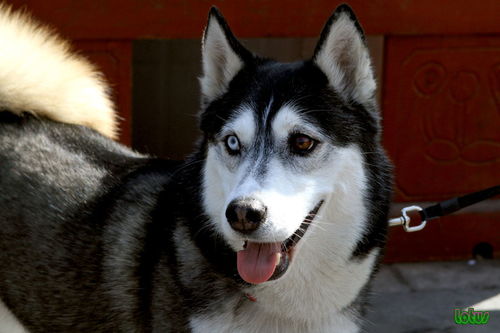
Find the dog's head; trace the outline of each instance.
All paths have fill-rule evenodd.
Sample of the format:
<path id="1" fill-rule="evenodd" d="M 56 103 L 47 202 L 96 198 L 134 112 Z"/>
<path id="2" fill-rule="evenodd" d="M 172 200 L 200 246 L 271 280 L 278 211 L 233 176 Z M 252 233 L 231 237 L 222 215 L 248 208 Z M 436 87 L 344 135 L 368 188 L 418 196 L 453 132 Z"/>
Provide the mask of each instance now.
<path id="1" fill-rule="evenodd" d="M 232 33 L 218 10 L 211 9 L 203 40 L 202 54 L 203 74 L 201 78 L 202 102 L 201 125 L 207 148 L 203 179 L 203 196 L 205 209 L 215 229 L 238 254 L 238 271 L 243 279 L 251 283 L 260 283 L 279 277 L 287 270 L 289 263 L 308 232 L 310 225 L 318 224 L 317 231 L 331 232 L 328 221 L 319 217 L 332 203 L 332 197 L 349 191 L 361 195 L 357 190 L 364 186 L 363 161 L 362 152 L 368 150 L 378 139 L 378 119 L 374 97 L 376 86 L 363 33 L 351 9 L 344 5 L 337 8 L 326 24 L 311 60 L 292 63 L 281 63 L 256 56 L 242 46 Z"/>

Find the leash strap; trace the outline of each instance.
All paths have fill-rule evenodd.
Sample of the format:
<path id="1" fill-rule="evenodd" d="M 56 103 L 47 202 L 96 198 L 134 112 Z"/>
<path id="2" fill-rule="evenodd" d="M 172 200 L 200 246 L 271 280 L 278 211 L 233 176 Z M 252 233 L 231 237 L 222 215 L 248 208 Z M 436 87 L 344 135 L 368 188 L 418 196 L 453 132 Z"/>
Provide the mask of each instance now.
<path id="1" fill-rule="evenodd" d="M 430 220 L 453 213 L 461 209 L 485 200 L 500 194 L 500 185 L 499 185 L 476 192 L 441 202 L 434 205 L 426 208 L 420 211 L 421 218 L 426 221 Z"/>
<path id="2" fill-rule="evenodd" d="M 422 230 L 425 226 L 427 221 L 443 216 L 451 214 L 461 209 L 485 200 L 500 194 L 500 185 L 499 185 L 476 192 L 437 203 L 424 209 L 418 206 L 411 206 L 403 208 L 401 212 L 401 217 L 390 219 L 388 225 L 393 226 L 402 225 L 406 232 L 412 232 Z M 416 226 L 410 226 L 410 222 L 411 220 L 407 213 L 413 211 L 418 211 L 421 218 L 421 223 Z"/>

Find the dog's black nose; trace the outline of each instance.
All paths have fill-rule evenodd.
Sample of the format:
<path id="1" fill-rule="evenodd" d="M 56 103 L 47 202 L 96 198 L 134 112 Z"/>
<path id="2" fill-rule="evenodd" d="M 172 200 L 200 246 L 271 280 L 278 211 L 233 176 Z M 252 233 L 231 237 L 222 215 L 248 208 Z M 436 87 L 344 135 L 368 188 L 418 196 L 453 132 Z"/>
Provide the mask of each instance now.
<path id="1" fill-rule="evenodd" d="M 256 199 L 246 198 L 241 199 L 236 199 L 230 202 L 226 210 L 226 216 L 227 220 L 233 229 L 239 232 L 246 234 L 250 233 L 257 229 L 265 220 L 267 212 L 266 206 L 260 201 Z"/>

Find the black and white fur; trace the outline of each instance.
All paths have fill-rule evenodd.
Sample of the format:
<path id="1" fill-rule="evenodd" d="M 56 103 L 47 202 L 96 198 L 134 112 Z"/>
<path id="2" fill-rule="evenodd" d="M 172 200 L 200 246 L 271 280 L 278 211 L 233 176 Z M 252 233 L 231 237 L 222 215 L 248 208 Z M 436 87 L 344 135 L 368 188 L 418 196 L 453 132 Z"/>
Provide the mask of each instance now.
<path id="1" fill-rule="evenodd" d="M 0 332 L 132 332 L 359 332 L 366 293 L 385 241 L 391 180 L 390 166 L 380 145 L 380 122 L 375 99 L 375 82 L 363 33 L 350 7 L 340 5 L 326 24 L 311 60 L 285 64 L 259 57 L 242 47 L 219 12 L 212 8 L 203 39 L 202 107 L 199 126 L 204 134 L 192 156 L 181 166 L 135 153 L 87 127 L 63 123 L 49 112 L 11 110 L 6 102 L 0 115 L 0 298 L 4 304 L 0 309 Z M 288 268 L 282 275 L 257 285 L 244 282 L 238 273 L 235 258 L 246 242 L 283 242 L 299 230 L 318 202 L 324 202 L 296 247 Z M 249 235 L 232 229 L 226 218 L 227 206 L 239 198 L 249 198 L 265 205 L 266 217 L 259 228 Z M 290 138 L 299 133 L 314 139 L 314 149 L 303 155 L 291 150 Z M 228 151 L 227 137 L 238 138 L 238 154 Z"/>

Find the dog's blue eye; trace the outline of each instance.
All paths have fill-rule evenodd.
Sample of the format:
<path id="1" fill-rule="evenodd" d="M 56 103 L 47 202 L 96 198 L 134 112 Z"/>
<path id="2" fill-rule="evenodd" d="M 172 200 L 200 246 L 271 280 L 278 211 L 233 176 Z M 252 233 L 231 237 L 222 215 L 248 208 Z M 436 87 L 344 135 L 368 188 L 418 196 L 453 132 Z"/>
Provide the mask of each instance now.
<path id="1" fill-rule="evenodd" d="M 240 144 L 238 138 L 234 135 L 231 135 L 227 136 L 225 141 L 227 149 L 228 149 L 229 153 L 234 154 L 238 153 L 240 150 Z"/>

